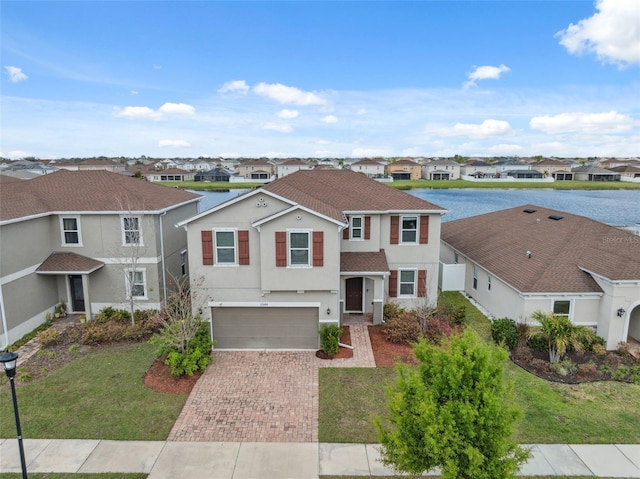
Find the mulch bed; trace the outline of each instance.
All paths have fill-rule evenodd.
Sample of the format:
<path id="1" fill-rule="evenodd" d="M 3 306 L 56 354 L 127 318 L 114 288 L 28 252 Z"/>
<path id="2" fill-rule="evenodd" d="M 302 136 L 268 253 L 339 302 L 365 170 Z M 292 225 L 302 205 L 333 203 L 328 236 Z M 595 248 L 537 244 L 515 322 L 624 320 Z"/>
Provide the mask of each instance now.
<path id="1" fill-rule="evenodd" d="M 384 325 L 369 325 L 368 329 L 374 357 L 375 361 L 377 367 L 393 367 L 398 361 L 406 364 L 415 365 L 418 363 L 416 359 L 411 345 L 404 343 L 393 343 L 387 340 L 383 332 Z"/>
<path id="2" fill-rule="evenodd" d="M 323 359 L 345 359 L 353 357 L 353 350 L 348 348 L 340 347 L 338 353 L 331 358 L 324 351 L 320 350 L 316 351 L 316 357 Z M 344 325 L 346 326 L 342 326 L 342 335 L 339 342 L 343 344 L 352 345 L 349 326 Z"/>
<path id="3" fill-rule="evenodd" d="M 168 366 L 164 364 L 164 358 L 158 358 L 147 371 L 144 377 L 144 385 L 158 392 L 172 394 L 189 394 L 202 373 L 196 370 L 192 376 L 182 376 L 178 377 L 170 374 L 170 370 Z"/>

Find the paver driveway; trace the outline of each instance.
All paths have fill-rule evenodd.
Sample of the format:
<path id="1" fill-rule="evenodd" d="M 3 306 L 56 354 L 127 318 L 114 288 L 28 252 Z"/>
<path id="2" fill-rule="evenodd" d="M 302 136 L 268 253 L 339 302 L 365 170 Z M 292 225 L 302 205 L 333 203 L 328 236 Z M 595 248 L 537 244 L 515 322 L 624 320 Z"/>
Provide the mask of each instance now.
<path id="1" fill-rule="evenodd" d="M 172 441 L 287 442 L 317 442 L 318 416 L 318 369 L 314 352 L 272 352 L 218 351 L 202 377 L 198 380 L 168 438 Z"/>

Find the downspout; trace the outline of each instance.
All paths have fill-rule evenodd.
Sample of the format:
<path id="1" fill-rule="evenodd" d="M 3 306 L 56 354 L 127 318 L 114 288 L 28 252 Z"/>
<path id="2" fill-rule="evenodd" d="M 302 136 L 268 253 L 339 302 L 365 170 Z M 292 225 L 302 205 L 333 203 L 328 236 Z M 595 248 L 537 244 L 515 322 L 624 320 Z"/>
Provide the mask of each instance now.
<path id="1" fill-rule="evenodd" d="M 5 343 L 0 349 L 1 350 L 5 350 L 9 344 L 9 333 L 8 328 L 5 308 L 3 295 L 2 290 L 2 284 L 0 284 L 0 314 L 2 317 L 2 323 L 4 334 L 5 339 Z"/>
<path id="2" fill-rule="evenodd" d="M 166 210 L 159 215 L 160 225 L 160 237 L 161 259 L 162 274 L 163 290 L 163 296 L 162 303 L 165 307 L 167 303 L 166 301 L 167 295 L 166 276 L 165 263 L 164 246 L 164 242 L 163 237 L 164 239 L 163 224 L 162 217 L 166 215 L 167 211 Z"/>

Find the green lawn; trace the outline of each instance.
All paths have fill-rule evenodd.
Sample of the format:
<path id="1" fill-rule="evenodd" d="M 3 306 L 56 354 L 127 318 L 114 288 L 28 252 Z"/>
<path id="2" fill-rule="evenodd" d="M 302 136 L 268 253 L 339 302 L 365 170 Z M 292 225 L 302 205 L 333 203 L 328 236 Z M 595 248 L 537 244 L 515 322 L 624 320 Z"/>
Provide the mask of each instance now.
<path id="1" fill-rule="evenodd" d="M 505 372 L 508 378 L 514 382 L 515 399 L 522 409 L 522 416 L 515 430 L 515 440 L 520 443 L 640 443 L 640 429 L 637 424 L 640 413 L 640 386 L 612 381 L 569 385 L 547 382 L 527 372 L 509 361 L 505 365 Z M 386 389 L 395 382 L 397 375 L 395 368 L 322 368 L 319 372 L 319 441 L 342 443 L 378 443 L 371 418 L 376 415 L 384 420 L 386 416 Z M 458 293 L 442 293 L 440 301 L 466 306 L 468 326 L 486 340 L 490 340 L 490 321 Z"/>
<path id="2" fill-rule="evenodd" d="M 187 395 L 174 395 L 158 393 L 144 386 L 143 376 L 155 358 L 154 352 L 156 347 L 147 343 L 138 343 L 103 347 L 74 360 L 46 377 L 31 383 L 18 383 L 16 388 L 23 436 L 27 438 L 35 438 L 135 440 L 165 440 L 186 401 Z M 5 383 L 0 389 L 0 436 L 8 438 L 14 437 L 15 427 L 9 386 Z"/>

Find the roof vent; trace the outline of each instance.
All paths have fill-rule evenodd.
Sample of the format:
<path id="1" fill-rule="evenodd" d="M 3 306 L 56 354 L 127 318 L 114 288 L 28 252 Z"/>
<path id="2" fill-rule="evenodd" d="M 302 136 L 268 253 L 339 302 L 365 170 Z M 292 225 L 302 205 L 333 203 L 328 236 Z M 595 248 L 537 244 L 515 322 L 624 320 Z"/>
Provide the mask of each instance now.
<path id="1" fill-rule="evenodd" d="M 550 215 L 548 218 L 555 221 L 559 221 L 559 220 L 563 219 L 563 216 L 555 215 Z"/>
<path id="2" fill-rule="evenodd" d="M 537 210 L 529 208 L 525 209 L 522 211 L 525 213 L 531 214 L 537 211 Z"/>

